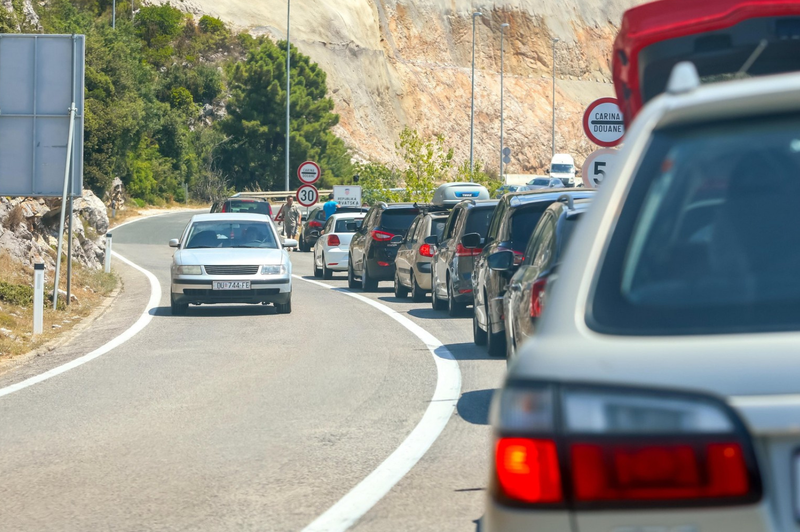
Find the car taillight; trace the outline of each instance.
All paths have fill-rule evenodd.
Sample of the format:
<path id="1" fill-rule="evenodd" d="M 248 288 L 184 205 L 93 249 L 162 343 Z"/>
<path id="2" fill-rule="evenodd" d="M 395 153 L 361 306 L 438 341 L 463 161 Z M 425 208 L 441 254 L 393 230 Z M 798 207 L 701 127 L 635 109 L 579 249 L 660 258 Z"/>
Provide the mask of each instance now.
<path id="1" fill-rule="evenodd" d="M 340 240 L 337 234 L 329 234 L 327 238 L 327 244 L 329 247 L 338 246 L 340 245 Z"/>
<path id="2" fill-rule="evenodd" d="M 531 291 L 531 299 L 530 316 L 533 318 L 537 318 L 541 317 L 543 306 L 543 298 L 548 278 L 544 277 L 536 280 L 533 284 Z"/>
<path id="3" fill-rule="evenodd" d="M 322 228 L 322 224 L 319 221 L 313 220 L 308 223 L 310 228 Z"/>
<path id="4" fill-rule="evenodd" d="M 222 213 L 226 213 L 227 212 L 227 208 L 226 204 L 223 204 L 223 205 L 220 212 Z"/>
<path id="5" fill-rule="evenodd" d="M 433 251 L 431 245 L 427 244 L 422 244 L 424 245 L 420 246 L 419 252 L 421 256 L 428 257 L 433 257 Z"/>
<path id="6" fill-rule="evenodd" d="M 514 250 L 512 250 L 514 255 L 514 266 L 518 266 L 521 265 L 524 260 L 524 254 L 521 252 Z"/>
<path id="7" fill-rule="evenodd" d="M 464 257 L 477 256 L 481 254 L 482 250 L 481 248 L 468 248 L 464 247 L 461 243 L 458 243 L 455 252 L 456 256 L 460 257 Z"/>
<path id="8" fill-rule="evenodd" d="M 389 241 L 395 236 L 394 234 L 378 230 L 373 230 L 371 233 L 372 239 L 375 241 L 384 242 Z"/>
<path id="9" fill-rule="evenodd" d="M 600 387 L 539 384 L 528 386 L 507 386 L 498 394 L 492 406 L 492 422 L 497 432 L 492 488 L 494 498 L 502 504 L 558 507 L 574 509 L 647 508 L 749 504 L 761 498 L 761 481 L 751 442 L 744 426 L 725 404 L 711 397 Z"/>

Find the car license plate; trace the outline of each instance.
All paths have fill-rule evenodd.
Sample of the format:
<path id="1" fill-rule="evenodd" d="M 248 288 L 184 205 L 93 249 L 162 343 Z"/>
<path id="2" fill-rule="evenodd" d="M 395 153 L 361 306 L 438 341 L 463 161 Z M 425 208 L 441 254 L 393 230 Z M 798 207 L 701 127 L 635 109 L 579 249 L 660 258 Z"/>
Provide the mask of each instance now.
<path id="1" fill-rule="evenodd" d="M 250 290 L 250 281 L 213 281 L 213 290 Z"/>

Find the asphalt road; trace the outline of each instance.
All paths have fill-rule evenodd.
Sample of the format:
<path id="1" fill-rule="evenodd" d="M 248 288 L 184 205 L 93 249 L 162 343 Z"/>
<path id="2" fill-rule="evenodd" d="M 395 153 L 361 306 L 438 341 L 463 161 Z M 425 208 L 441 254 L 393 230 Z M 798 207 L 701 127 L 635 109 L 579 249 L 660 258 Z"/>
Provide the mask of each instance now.
<path id="1" fill-rule="evenodd" d="M 142 220 L 114 230 L 115 251 L 156 275 L 162 289 L 161 304 L 144 330 L 108 354 L 51 379 L 0 398 L 0 530 L 300 530 L 316 519 L 374 470 L 406 439 L 427 410 L 437 382 L 436 363 L 421 340 L 386 314 L 355 298 L 296 278 L 291 315 L 277 315 L 272 308 L 249 306 L 192 306 L 185 317 L 171 317 L 169 310 L 169 238 L 178 237 L 190 215 L 183 213 Z M 505 360 L 493 359 L 472 344 L 470 317 L 453 319 L 424 305 L 394 299 L 390 283 L 381 283 L 380 292 L 364 295 L 404 315 L 440 340 L 459 361 L 463 390 L 453 416 L 428 452 L 391 490 L 354 525 L 353 530 L 475 530 L 482 514 L 489 456 L 488 404 L 505 371 Z M 107 316 L 69 345 L 11 375 L 0 376 L 0 387 L 96 347 L 137 320 L 151 295 L 144 275 L 116 260 L 126 288 Z M 291 255 L 295 275 L 311 275 L 311 254 L 298 252 Z M 344 274 L 324 284 L 346 288 Z"/>

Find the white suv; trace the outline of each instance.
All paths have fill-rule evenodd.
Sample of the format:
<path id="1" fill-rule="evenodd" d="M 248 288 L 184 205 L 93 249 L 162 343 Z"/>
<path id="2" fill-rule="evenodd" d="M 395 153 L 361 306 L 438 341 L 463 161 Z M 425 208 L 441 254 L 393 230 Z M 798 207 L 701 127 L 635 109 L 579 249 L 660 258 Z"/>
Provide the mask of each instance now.
<path id="1" fill-rule="evenodd" d="M 614 175 L 605 182 L 568 247 L 556 282 L 551 285 L 537 333 L 521 350 L 492 406 L 493 466 L 483 531 L 602 532 L 724 532 L 799 531 L 800 519 L 800 74 L 791 74 L 701 86 L 691 63 L 677 65 L 665 94 L 650 101 L 632 125 Z"/>

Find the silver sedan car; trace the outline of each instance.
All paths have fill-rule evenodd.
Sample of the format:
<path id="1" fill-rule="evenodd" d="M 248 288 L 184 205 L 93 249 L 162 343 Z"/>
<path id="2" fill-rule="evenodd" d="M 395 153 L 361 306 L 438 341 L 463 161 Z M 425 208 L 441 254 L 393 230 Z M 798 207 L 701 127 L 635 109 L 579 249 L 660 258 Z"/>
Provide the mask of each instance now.
<path id="1" fill-rule="evenodd" d="M 285 248 L 297 246 L 297 241 L 287 239 L 282 243 L 270 218 L 255 214 L 205 214 L 192 217 L 180 239 L 172 239 L 169 244 L 175 248 L 171 270 L 171 308 L 174 315 L 185 314 L 189 305 L 229 303 L 274 304 L 279 314 L 291 313 L 292 280 L 292 266 Z"/>

